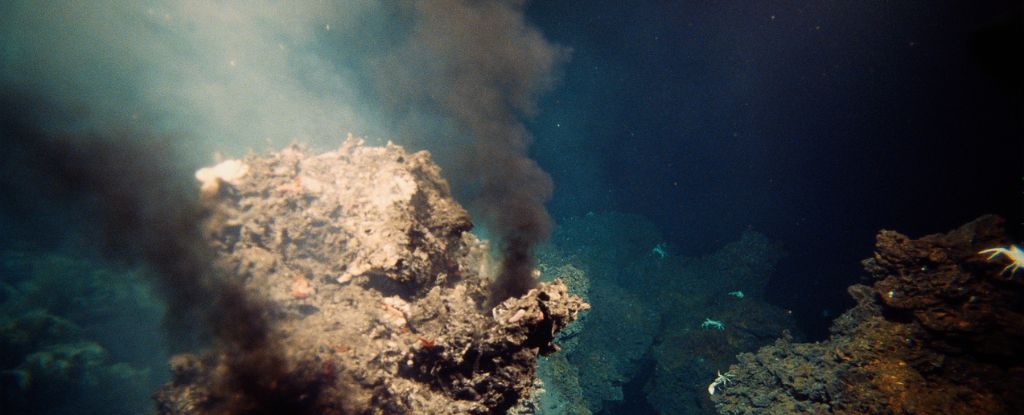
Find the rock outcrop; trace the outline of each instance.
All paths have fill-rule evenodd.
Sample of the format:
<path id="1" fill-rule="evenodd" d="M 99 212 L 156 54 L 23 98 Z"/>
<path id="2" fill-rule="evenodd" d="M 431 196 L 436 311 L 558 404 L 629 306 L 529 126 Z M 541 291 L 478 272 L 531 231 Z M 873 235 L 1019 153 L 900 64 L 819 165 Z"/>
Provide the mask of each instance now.
<path id="1" fill-rule="evenodd" d="M 214 213 L 210 220 L 210 246 L 216 253 L 218 268 L 244 286 L 247 294 L 264 300 L 280 356 L 290 376 L 280 385 L 302 385 L 295 396 L 309 401 L 301 407 L 308 413 L 399 413 L 464 414 L 502 413 L 526 400 L 534 386 L 537 355 L 557 350 L 552 338 L 589 305 L 569 293 L 560 281 L 542 284 L 520 298 L 510 298 L 492 310 L 484 310 L 492 264 L 488 262 L 487 245 L 468 232 L 473 226 L 466 211 L 452 199 L 448 186 L 426 152 L 408 154 L 399 146 L 369 147 L 350 137 L 338 150 L 315 155 L 296 145 L 272 154 L 246 156 L 243 175 L 233 174 L 231 182 L 207 175 L 201 192 Z M 216 347 L 203 353 L 179 355 L 172 359 L 173 380 L 155 394 L 160 414 L 218 413 L 231 396 L 221 396 L 218 386 L 227 351 Z"/>
<path id="2" fill-rule="evenodd" d="M 850 286 L 849 291 L 859 304 L 835 320 L 830 341 L 815 343 L 793 343 L 785 338 L 756 352 L 739 355 L 740 363 L 730 368 L 731 381 L 712 397 L 721 414 L 790 414 L 794 413 L 877 414 L 997 414 L 1024 413 L 1024 357 L 1019 350 L 1024 341 L 1024 278 L 1001 272 L 1007 259 L 989 260 L 978 251 L 1011 243 L 1003 231 L 1003 219 L 986 215 L 951 232 L 914 239 L 889 230 L 878 233 L 875 256 L 862 262 L 874 284 Z"/>

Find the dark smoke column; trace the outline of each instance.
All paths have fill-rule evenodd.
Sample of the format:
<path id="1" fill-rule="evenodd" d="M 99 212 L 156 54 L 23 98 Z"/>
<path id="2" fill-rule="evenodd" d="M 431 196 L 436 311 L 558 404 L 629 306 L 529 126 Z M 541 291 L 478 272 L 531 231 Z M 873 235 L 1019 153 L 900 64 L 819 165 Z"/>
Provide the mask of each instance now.
<path id="1" fill-rule="evenodd" d="M 555 70 L 568 56 L 568 51 L 547 41 L 540 32 L 526 23 L 523 13 L 524 1 L 494 1 L 437 0 L 410 2 L 415 25 L 398 52 L 379 61 L 378 81 L 385 97 L 394 107 L 440 115 L 462 135 L 471 137 L 463 161 L 464 171 L 454 173 L 479 189 L 473 204 L 498 240 L 503 257 L 503 268 L 492 289 L 491 306 L 509 297 L 523 294 L 534 285 L 532 248 L 548 236 L 551 221 L 543 205 L 552 193 L 551 178 L 526 156 L 531 137 L 520 120 L 533 114 L 537 97 L 552 86 Z"/>

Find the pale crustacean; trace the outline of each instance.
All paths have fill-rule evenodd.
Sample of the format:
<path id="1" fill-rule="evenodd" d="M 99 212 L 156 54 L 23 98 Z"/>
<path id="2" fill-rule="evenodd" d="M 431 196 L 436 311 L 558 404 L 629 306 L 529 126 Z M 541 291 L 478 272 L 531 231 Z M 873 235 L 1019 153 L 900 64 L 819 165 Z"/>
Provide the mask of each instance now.
<path id="1" fill-rule="evenodd" d="M 710 395 L 714 395 L 717 387 L 727 385 L 732 382 L 733 375 L 727 371 L 727 373 L 723 374 L 718 370 L 716 379 L 709 385 L 707 389 Z"/>
<path id="2" fill-rule="evenodd" d="M 999 255 L 1003 255 L 1011 261 L 1000 273 L 1000 276 L 1010 270 L 1011 276 L 1024 267 L 1024 251 L 1018 245 L 1010 245 L 1006 247 L 996 247 L 979 251 L 979 254 L 983 255 L 987 254 L 989 255 L 987 259 L 990 261 Z"/>

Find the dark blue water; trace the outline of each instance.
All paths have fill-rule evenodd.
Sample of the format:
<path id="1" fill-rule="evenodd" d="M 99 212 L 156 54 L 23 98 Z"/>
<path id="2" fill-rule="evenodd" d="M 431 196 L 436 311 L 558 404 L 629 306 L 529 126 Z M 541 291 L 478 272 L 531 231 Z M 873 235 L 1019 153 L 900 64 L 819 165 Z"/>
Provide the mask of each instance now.
<path id="1" fill-rule="evenodd" d="M 988 211 L 1007 217 L 1014 233 L 1021 235 L 1024 126 L 1021 2 L 935 4 L 923 1 L 879 3 L 597 1 L 582 5 L 570 2 L 536 2 L 528 13 L 553 40 L 573 46 L 573 58 L 559 87 L 545 98 L 540 116 L 531 124 L 538 137 L 533 154 L 555 179 L 556 191 L 550 210 L 564 223 L 589 212 L 630 212 L 647 218 L 677 255 L 695 257 L 714 252 L 746 230 L 757 230 L 781 245 L 784 254 L 769 274 L 763 300 L 780 310 L 806 340 L 824 339 L 832 319 L 852 303 L 844 289 L 861 278 L 860 261 L 871 256 L 875 232 L 884 227 L 916 236 L 949 230 Z M 636 353 L 620 383 L 622 395 L 597 406 L 605 413 L 715 413 L 701 397 L 671 398 L 700 387 L 698 379 L 714 379 L 714 365 L 681 365 L 653 354 L 685 330 L 664 325 L 651 334 L 652 347 Z M 665 289 L 661 283 L 636 281 L 620 283 L 641 292 Z M 679 303 L 675 310 L 698 322 L 703 316 Z M 674 370 L 680 384 L 665 388 L 668 377 L 658 371 Z M 700 349 L 677 343 L 698 359 Z M 573 353 L 586 354 L 589 346 L 584 344 Z M 594 375 L 584 362 L 580 374 Z M 717 277 L 714 272 L 694 279 Z"/>
<path id="2" fill-rule="evenodd" d="M 594 306 L 563 339 L 563 351 L 542 360 L 539 370 L 547 391 L 539 397 L 540 414 L 715 414 L 704 388 L 736 358 L 786 335 L 805 342 L 826 338 L 832 319 L 852 304 L 845 287 L 859 281 L 878 229 L 893 229 L 912 236 L 945 231 L 988 212 L 1003 216 L 1019 241 L 1024 223 L 1024 7 L 1020 1 L 960 2 L 687 2 L 531 1 L 521 13 L 543 36 L 532 44 L 564 47 L 565 57 L 536 74 L 506 58 L 509 86 L 501 84 L 496 117 L 532 135 L 528 155 L 552 176 L 555 192 L 545 205 L 554 221 L 550 240 L 535 249 L 544 277 L 575 275 L 569 287 Z M 0 6 L 0 104 L 4 148 L 31 140 L 25 131 L 71 133 L 144 128 L 172 143 L 165 157 L 179 183 L 191 183 L 190 172 L 217 151 L 233 154 L 282 146 L 294 139 L 334 148 L 340 129 L 434 152 L 463 204 L 480 217 L 479 161 L 465 130 L 491 119 L 458 118 L 466 103 L 451 104 L 444 94 L 476 78 L 451 75 L 483 68 L 509 51 L 477 48 L 485 32 L 453 37 L 446 54 L 421 56 L 401 46 L 419 27 L 408 6 L 297 6 L 291 19 L 266 17 L 256 5 L 226 22 L 216 20 L 222 10 L 113 1 L 61 9 L 48 15 L 26 1 Z M 113 261 L 98 248 L 95 203 L 108 195 L 53 188 L 51 173 L 33 171 L 34 161 L 8 150 L 0 183 L 0 393 L 5 413 L 146 413 L 151 392 L 167 379 L 166 354 L 180 346 L 167 337 L 164 298 L 154 291 L 152 269 L 145 260 Z M 140 192 L 146 201 L 167 202 L 160 192 Z M 278 60 L 266 51 L 288 51 Z"/>
<path id="3" fill-rule="evenodd" d="M 533 154 L 556 179 L 556 194 L 550 205 L 555 217 L 581 215 L 589 211 L 613 210 L 640 214 L 652 220 L 670 242 L 687 254 L 708 253 L 748 228 L 764 232 L 785 246 L 789 254 L 772 277 L 771 298 L 778 304 L 796 311 L 802 327 L 821 336 L 828 322 L 816 318 L 824 304 L 844 303 L 844 287 L 857 279 L 860 260 L 870 255 L 875 231 L 886 227 L 914 235 L 944 231 L 987 212 L 1004 215 L 1019 234 L 1024 208 L 1022 197 L 1024 126 L 1022 122 L 1021 6 L 1019 2 L 954 3 L 941 6 L 921 1 L 880 4 L 781 2 L 632 2 L 598 1 L 582 6 L 569 2 L 536 2 L 527 11 L 549 37 L 574 48 L 560 88 L 548 95 L 533 126 L 538 138 Z"/>

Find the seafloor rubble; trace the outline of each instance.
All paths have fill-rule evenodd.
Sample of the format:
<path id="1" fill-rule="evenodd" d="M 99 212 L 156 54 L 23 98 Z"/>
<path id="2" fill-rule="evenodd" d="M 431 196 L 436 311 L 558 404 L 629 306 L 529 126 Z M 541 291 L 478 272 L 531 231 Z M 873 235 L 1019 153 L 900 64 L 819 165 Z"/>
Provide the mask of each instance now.
<path id="1" fill-rule="evenodd" d="M 549 243 L 540 250 L 542 279 L 560 277 L 573 292 L 595 306 L 559 336 L 564 350 L 540 360 L 538 371 L 544 383 L 538 406 L 541 414 L 644 413 L 716 413 L 711 401 L 706 398 L 707 377 L 735 362 L 736 353 L 755 350 L 795 327 L 790 316 L 764 300 L 765 286 L 781 253 L 780 247 L 756 232 L 749 231 L 717 251 L 701 257 L 684 257 L 675 253 L 652 223 L 637 215 L 603 211 L 561 221 Z M 701 324 L 709 318 L 721 323 L 721 329 Z"/>
<path id="2" fill-rule="evenodd" d="M 0 251 L 0 378 L 0 407 L 4 413 L 80 413 L 135 414 L 146 413 L 152 405 L 147 395 L 164 380 L 157 368 L 164 366 L 159 351 L 162 340 L 158 331 L 138 330 L 148 323 L 159 319 L 162 309 L 139 277 L 116 268 L 99 265 L 95 259 L 33 249 Z M 133 331 L 132 338 L 127 340 L 122 336 L 125 331 Z"/>
<path id="3" fill-rule="evenodd" d="M 989 261 L 979 250 L 1006 246 L 1011 242 L 1004 233 L 1002 219 L 987 215 L 946 234 L 929 235 L 915 240 L 890 230 L 878 233 L 875 256 L 862 262 L 873 284 L 850 286 L 849 291 L 859 304 L 835 320 L 830 340 L 817 343 L 794 343 L 785 338 L 756 352 L 739 355 L 740 363 L 732 366 L 713 397 L 721 414 L 791 414 L 795 413 L 878 414 L 1024 414 L 1024 356 L 1021 352 L 1024 341 L 1024 281 L 1021 276 L 1001 272 L 1010 259 L 1002 257 Z"/>
<path id="4" fill-rule="evenodd" d="M 369 147 L 350 137 L 338 150 L 315 155 L 296 145 L 268 155 L 252 155 L 196 174 L 203 182 L 203 196 L 218 212 L 210 222 L 211 245 L 218 257 L 218 267 L 241 281 L 252 296 L 265 299 L 273 316 L 272 336 L 277 339 L 289 373 L 306 385 L 317 385 L 314 392 L 299 395 L 310 413 L 407 413 L 430 414 L 503 413 L 525 405 L 534 386 L 536 357 L 557 350 L 552 338 L 588 306 L 577 296 L 569 295 L 561 282 L 543 283 L 522 297 L 510 299 L 492 310 L 483 310 L 491 267 L 486 258 L 487 246 L 468 232 L 472 225 L 466 212 L 452 199 L 448 186 L 426 152 L 408 154 L 399 146 Z M 173 380 L 154 395 L 161 414 L 213 413 L 232 396 L 219 396 L 218 384 L 227 360 L 226 351 L 215 348 L 205 353 L 172 357 Z"/>

